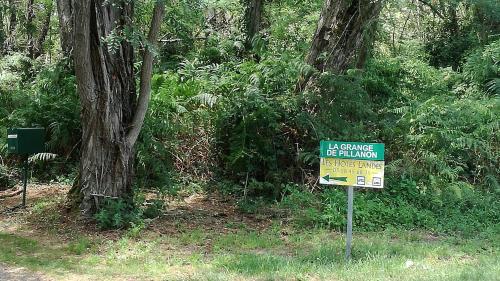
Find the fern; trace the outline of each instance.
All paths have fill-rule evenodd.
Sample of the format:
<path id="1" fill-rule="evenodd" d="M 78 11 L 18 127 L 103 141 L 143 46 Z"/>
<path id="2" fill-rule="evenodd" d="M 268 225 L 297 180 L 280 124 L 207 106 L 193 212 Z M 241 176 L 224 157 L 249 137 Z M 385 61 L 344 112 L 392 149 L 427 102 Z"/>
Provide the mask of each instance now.
<path id="1" fill-rule="evenodd" d="M 52 153 L 38 153 L 28 158 L 28 162 L 32 163 L 35 162 L 46 162 L 54 159 L 59 155 Z"/>

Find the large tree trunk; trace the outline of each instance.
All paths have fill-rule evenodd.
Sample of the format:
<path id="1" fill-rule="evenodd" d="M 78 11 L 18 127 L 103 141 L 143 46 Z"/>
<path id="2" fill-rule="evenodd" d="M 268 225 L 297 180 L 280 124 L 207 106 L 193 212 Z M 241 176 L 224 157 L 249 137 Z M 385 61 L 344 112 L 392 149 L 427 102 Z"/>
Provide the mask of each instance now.
<path id="1" fill-rule="evenodd" d="M 246 44 L 247 48 L 251 48 L 253 39 L 255 35 L 259 33 L 261 29 L 261 25 L 263 8 L 263 0 L 245 0 L 246 7 L 245 8 L 245 14 L 244 23 L 246 34 Z"/>
<path id="2" fill-rule="evenodd" d="M 322 10 L 316 31 L 314 35 L 309 53 L 306 60 L 308 64 L 313 66 L 320 71 L 329 71 L 335 73 L 343 73 L 351 67 L 355 67 L 359 58 L 363 61 L 366 59 L 363 48 L 367 46 L 365 43 L 370 41 L 366 31 L 372 30 L 371 26 L 375 23 L 382 7 L 382 0 L 326 0 Z M 300 83 L 300 90 L 307 84 L 309 77 L 305 77 Z M 363 50 L 360 54 L 359 50 Z"/>
<path id="3" fill-rule="evenodd" d="M 135 158 L 134 145 L 143 122 L 149 100 L 152 63 L 152 55 L 149 49 L 145 51 L 141 76 L 141 91 L 138 101 L 136 94 L 133 51 L 132 45 L 124 39 L 112 49 L 103 41 L 112 31 L 119 34 L 131 23 L 133 8 L 132 2 L 126 1 L 110 4 L 103 0 L 80 0 L 75 2 L 74 11 L 75 15 L 74 60 L 78 91 L 82 108 L 82 153 L 80 165 L 80 191 L 83 197 L 80 207 L 84 215 L 91 215 L 100 207 L 104 198 L 116 198 L 131 199 L 132 193 L 133 166 Z M 149 39 L 155 45 L 163 11 L 163 3 L 157 2 Z"/>
<path id="4" fill-rule="evenodd" d="M 56 0 L 59 23 L 60 35 L 61 46 L 63 53 L 67 57 L 71 57 L 73 49 L 73 31 L 74 23 L 73 19 L 74 19 L 73 13 L 74 7 L 74 0 Z"/>

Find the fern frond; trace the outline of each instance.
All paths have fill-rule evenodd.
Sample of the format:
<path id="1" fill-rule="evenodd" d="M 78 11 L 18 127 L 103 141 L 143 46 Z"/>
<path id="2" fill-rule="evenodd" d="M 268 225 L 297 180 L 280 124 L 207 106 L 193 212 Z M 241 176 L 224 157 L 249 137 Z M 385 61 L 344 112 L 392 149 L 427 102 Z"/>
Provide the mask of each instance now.
<path id="1" fill-rule="evenodd" d="M 500 95 L 500 78 L 494 78 L 485 84 L 488 93 L 496 95 Z"/>
<path id="2" fill-rule="evenodd" d="M 192 99 L 197 101 L 204 105 L 206 105 L 210 107 L 213 107 L 215 104 L 218 98 L 219 97 L 208 93 L 201 93 L 193 97 L 192 98 Z"/>
<path id="3" fill-rule="evenodd" d="M 55 159 L 58 155 L 53 153 L 38 153 L 28 158 L 28 160 L 30 163 L 38 161 L 44 162 Z"/>

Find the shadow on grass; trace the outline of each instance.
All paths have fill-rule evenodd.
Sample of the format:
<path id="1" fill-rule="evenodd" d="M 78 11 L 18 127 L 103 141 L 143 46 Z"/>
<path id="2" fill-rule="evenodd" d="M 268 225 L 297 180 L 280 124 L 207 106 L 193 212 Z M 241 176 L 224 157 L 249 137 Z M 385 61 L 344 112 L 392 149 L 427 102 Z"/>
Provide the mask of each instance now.
<path id="1" fill-rule="evenodd" d="M 67 256 L 68 252 L 66 246 L 55 246 L 41 245 L 38 241 L 12 234 L 0 233 L 0 262 L 12 265 L 21 266 L 33 270 L 50 270 L 56 272 L 71 271 L 77 268 L 77 260 L 73 257 Z"/>

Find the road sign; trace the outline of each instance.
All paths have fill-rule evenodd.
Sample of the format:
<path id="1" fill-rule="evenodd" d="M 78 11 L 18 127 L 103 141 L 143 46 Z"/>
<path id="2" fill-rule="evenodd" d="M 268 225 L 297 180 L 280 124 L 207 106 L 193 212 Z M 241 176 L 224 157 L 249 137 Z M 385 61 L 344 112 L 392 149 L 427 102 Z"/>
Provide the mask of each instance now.
<path id="1" fill-rule="evenodd" d="M 328 158 L 351 159 L 361 160 L 384 161 L 384 144 L 378 143 L 368 143 L 350 142 L 328 141 L 320 141 L 320 158 Z"/>
<path id="2" fill-rule="evenodd" d="M 321 141 L 320 146 L 320 176 L 319 180 L 320 184 L 348 186 L 348 200 L 346 242 L 346 260 L 350 262 L 351 254 L 352 232 L 353 203 L 354 193 L 353 186 L 362 187 L 383 188 L 384 174 L 384 144 L 374 143 L 345 142 L 333 141 Z"/>
<path id="3" fill-rule="evenodd" d="M 322 141 L 320 144 L 320 176 L 319 180 L 320 184 L 364 187 L 377 188 L 383 188 L 384 180 L 384 144 L 372 143 L 342 142 L 334 141 Z"/>

